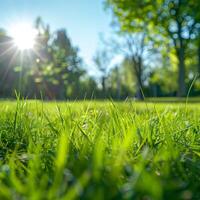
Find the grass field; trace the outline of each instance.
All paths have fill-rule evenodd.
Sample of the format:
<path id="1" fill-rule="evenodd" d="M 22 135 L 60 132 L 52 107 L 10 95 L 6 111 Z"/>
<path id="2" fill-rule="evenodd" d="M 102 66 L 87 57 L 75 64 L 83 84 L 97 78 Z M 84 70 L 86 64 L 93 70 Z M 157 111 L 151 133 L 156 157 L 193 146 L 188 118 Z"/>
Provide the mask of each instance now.
<path id="1" fill-rule="evenodd" d="M 0 101 L 0 199 L 31 199 L 35 200 L 50 199 L 60 199 L 64 200 L 79 199 L 142 199 L 147 200 L 172 199 L 176 200 L 183 199 L 200 199 L 200 104 L 170 103 L 145 103 L 127 102 L 122 103 L 86 101 L 85 102 L 51 103 L 46 103 L 38 101 L 27 101 Z"/>

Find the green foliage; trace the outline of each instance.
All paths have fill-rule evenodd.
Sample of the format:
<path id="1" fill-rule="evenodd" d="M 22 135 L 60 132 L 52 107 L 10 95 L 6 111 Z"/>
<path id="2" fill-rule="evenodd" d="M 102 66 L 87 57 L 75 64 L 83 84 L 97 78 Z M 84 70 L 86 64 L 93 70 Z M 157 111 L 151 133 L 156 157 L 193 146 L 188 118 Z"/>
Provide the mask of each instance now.
<path id="1" fill-rule="evenodd" d="M 177 82 L 178 84 L 178 95 L 183 97 L 186 93 L 186 77 L 185 60 L 187 56 L 186 52 L 193 41 L 192 40 L 199 38 L 199 30 L 200 20 L 198 12 L 200 5 L 199 1 L 175 0 L 147 0 L 143 1 L 137 0 L 134 1 L 130 0 L 107 0 L 106 3 L 111 9 L 114 15 L 114 20 L 119 22 L 122 30 L 127 32 L 131 32 L 135 33 L 139 31 L 144 32 L 148 31 L 148 32 L 157 36 L 156 43 L 160 43 L 162 45 L 169 42 L 170 46 L 174 48 L 178 61 L 179 61 L 177 66 L 178 70 Z"/>
<path id="2" fill-rule="evenodd" d="M 39 17 L 36 21 L 36 27 L 38 31 L 38 42 L 36 45 L 37 55 L 39 55 L 39 58 L 36 57 L 35 62 L 36 67 L 33 73 L 36 81 L 41 90 L 45 92 L 44 96 L 49 96 L 49 98 L 64 99 L 71 97 L 75 96 L 67 91 L 77 90 L 80 84 L 80 78 L 85 72 L 82 68 L 82 61 L 78 54 L 78 49 L 72 46 L 70 39 L 67 34 L 65 29 L 61 29 L 55 32 L 54 36 L 50 31 L 49 26 L 44 24 L 42 20 Z M 50 93 L 47 92 L 50 91 Z"/>
<path id="3" fill-rule="evenodd" d="M 199 27 L 200 21 L 199 9 L 200 3 L 195 0 L 188 1 L 184 0 L 147 0 L 143 1 L 139 0 L 109 0 L 105 1 L 113 13 L 113 29 L 115 32 L 112 39 L 104 42 L 104 48 L 99 44 L 99 49 L 94 56 L 94 64 L 99 69 L 94 78 L 88 74 L 90 66 L 86 66 L 80 56 L 78 47 L 74 46 L 66 30 L 67 29 L 59 29 L 53 32 L 48 24 L 43 21 L 41 17 L 36 18 L 34 25 L 37 33 L 34 49 L 19 51 L 15 45 L 11 37 L 9 37 L 4 29 L 0 29 L 0 98 L 13 98 L 15 95 L 15 90 L 19 91 L 24 97 L 34 99 L 32 98 L 57 99 L 61 100 L 70 99 L 77 99 L 106 98 L 123 99 L 134 96 L 140 100 L 145 96 L 173 96 L 177 95 L 181 96 L 186 94 L 196 74 L 200 72 L 200 31 Z M 194 85 L 191 90 L 191 95 L 195 96 L 200 95 L 199 79 L 196 79 Z M 117 67 L 111 66 L 114 55 L 118 55 L 123 56 L 122 64 L 118 63 Z"/>
<path id="4" fill-rule="evenodd" d="M 0 123 L 0 199 L 80 199 L 178 199 L 200 199 L 199 189 L 200 141 L 199 134 L 200 130 L 199 123 L 200 111 L 196 104 L 160 104 L 129 102 L 120 103 L 108 102 L 93 102 L 47 103 L 39 101 L 25 101 L 20 99 L 16 102 L 0 102 Z"/>
<path id="5" fill-rule="evenodd" d="M 83 62 L 79 54 L 78 48 L 72 45 L 71 41 L 65 29 L 60 29 L 52 33 L 49 25 L 45 23 L 39 16 L 35 22 L 35 27 L 37 34 L 34 48 L 32 49 L 21 52 L 14 46 L 12 38 L 8 37 L 4 31 L 0 29 L 0 72 L 1 80 L 0 84 L 4 86 L 0 90 L 1 97 L 12 97 L 16 89 L 24 96 L 30 98 L 41 97 L 41 92 L 44 98 L 49 99 L 83 98 L 88 88 L 83 88 L 82 86 L 83 91 L 80 91 L 82 82 L 84 82 L 86 75 Z M 92 95 L 90 92 L 90 98 Z"/>
<path id="6" fill-rule="evenodd" d="M 125 98 L 128 96 L 132 97 L 134 93 L 135 95 L 136 85 L 136 80 L 133 68 L 127 60 L 126 60 L 119 66 L 114 67 L 116 68 L 111 69 L 109 75 L 107 79 L 107 83 L 109 90 L 109 94 L 110 94 L 112 98 L 116 98 L 121 99 Z"/>

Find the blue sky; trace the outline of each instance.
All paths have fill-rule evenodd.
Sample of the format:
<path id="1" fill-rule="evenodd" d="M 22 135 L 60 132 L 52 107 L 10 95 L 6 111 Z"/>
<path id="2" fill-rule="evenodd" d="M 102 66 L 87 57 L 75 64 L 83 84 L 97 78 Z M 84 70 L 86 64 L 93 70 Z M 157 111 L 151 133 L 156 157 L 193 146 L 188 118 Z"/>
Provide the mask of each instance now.
<path id="1" fill-rule="evenodd" d="M 92 68 L 92 58 L 95 52 L 99 45 L 99 34 L 102 33 L 108 35 L 111 31 L 110 25 L 111 17 L 108 13 L 104 11 L 103 4 L 103 0 L 0 0 L 0 27 L 6 28 L 9 25 L 17 21 L 28 21 L 33 22 L 37 16 L 41 16 L 45 22 L 49 23 L 52 31 L 58 28 L 66 28 L 69 35 L 72 40 L 73 44 L 78 46 L 80 49 L 80 54 L 83 58 L 85 62 L 88 66 Z M 93 71 L 90 68 L 89 71 Z"/>

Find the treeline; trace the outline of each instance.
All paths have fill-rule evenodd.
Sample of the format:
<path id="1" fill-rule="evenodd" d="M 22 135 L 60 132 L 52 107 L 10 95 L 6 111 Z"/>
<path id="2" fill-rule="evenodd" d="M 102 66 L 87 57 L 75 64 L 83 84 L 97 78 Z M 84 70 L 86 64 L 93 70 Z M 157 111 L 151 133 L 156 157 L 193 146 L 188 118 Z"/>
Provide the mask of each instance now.
<path id="1" fill-rule="evenodd" d="M 0 36 L 0 90 L 0 98 L 9 98 L 15 96 L 15 91 L 19 92 L 23 97 L 28 98 L 60 99 L 71 99 L 90 98 L 94 93 L 98 95 L 97 85 L 93 78 L 89 77 L 86 72 L 83 61 L 79 55 L 78 48 L 72 45 L 71 41 L 65 29 L 58 30 L 52 33 L 48 24 L 45 24 L 39 16 L 35 22 L 35 29 L 37 30 L 37 34 L 34 49 L 26 50 L 22 52 L 18 50 L 13 43 L 13 39 L 11 37 L 7 36 L 5 31 L 1 29 Z"/>
<path id="2" fill-rule="evenodd" d="M 196 79 L 200 70 L 200 1 L 194 0 L 121 0 L 107 0 L 106 4 L 113 14 L 113 24 L 118 27 L 118 33 L 125 41 L 125 48 L 124 53 L 126 58 L 130 61 L 136 80 L 136 85 L 138 92 L 138 97 L 142 98 L 141 91 L 145 91 L 146 85 L 151 89 L 145 94 L 152 96 L 161 96 L 170 95 L 185 96 L 191 84 L 192 80 Z M 199 95 L 199 80 L 196 80 L 191 93 L 193 95 Z"/>
<path id="3" fill-rule="evenodd" d="M 33 49 L 20 52 L 17 48 L 13 46 L 13 40 L 8 36 L 4 30 L 0 30 L 0 98 L 9 98 L 15 96 L 15 90 L 25 97 L 30 98 L 59 99 L 81 99 L 102 98 L 124 99 L 128 97 L 136 97 L 140 99 L 144 97 L 175 96 L 186 96 L 190 88 L 190 95 L 195 96 L 200 95 L 200 81 L 198 75 L 200 71 L 200 2 L 195 0 L 149 0 L 145 1 L 137 0 L 105 0 L 106 8 L 113 13 L 113 35 L 109 38 L 103 38 L 101 47 L 94 53 L 93 63 L 96 68 L 97 77 L 88 76 L 89 66 L 86 66 L 79 54 L 78 48 L 73 45 L 65 29 L 60 29 L 52 33 L 49 25 L 43 22 L 40 17 L 35 20 L 35 27 L 37 34 L 35 45 Z M 113 66 L 111 62 L 120 56 L 123 58 L 121 62 Z"/>

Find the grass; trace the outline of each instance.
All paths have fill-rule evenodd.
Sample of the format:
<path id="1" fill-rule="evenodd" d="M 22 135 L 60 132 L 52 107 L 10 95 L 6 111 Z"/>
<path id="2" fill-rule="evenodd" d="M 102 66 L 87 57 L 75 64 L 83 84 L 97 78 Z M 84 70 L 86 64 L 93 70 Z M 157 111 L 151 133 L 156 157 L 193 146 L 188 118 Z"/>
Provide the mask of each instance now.
<path id="1" fill-rule="evenodd" d="M 160 104 L 132 102 L 117 103 L 109 102 L 72 102 L 48 103 L 37 101 L 29 101 L 20 100 L 16 101 L 0 101 L 0 199 L 31 199 L 35 200 L 50 199 L 70 200 L 75 199 L 156 199 L 200 199 L 200 104 L 180 103 L 174 104 L 158 103 Z"/>
<path id="2" fill-rule="evenodd" d="M 185 97 L 158 97 L 160 98 L 154 97 L 156 98 L 145 98 L 146 102 L 161 103 L 185 103 L 187 101 L 191 103 L 200 103 L 200 97 L 189 97 L 188 99 Z"/>

